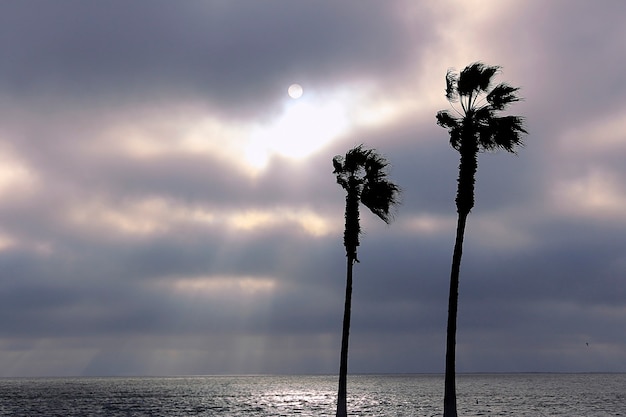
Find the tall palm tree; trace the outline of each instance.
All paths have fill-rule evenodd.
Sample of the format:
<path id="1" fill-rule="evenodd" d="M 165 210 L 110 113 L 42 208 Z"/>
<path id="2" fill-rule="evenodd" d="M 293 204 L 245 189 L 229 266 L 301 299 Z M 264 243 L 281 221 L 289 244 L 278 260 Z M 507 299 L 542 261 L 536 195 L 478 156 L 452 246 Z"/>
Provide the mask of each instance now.
<path id="1" fill-rule="evenodd" d="M 335 156 L 333 160 L 334 172 L 337 182 L 346 192 L 344 243 L 347 259 L 347 277 L 343 323 L 340 363 L 339 384 L 336 417 L 347 417 L 347 376 L 348 344 L 350 325 L 352 289 L 352 272 L 354 263 L 358 262 L 357 253 L 360 232 L 359 203 L 363 204 L 387 224 L 392 220 L 390 212 L 393 206 L 398 203 L 399 187 L 388 180 L 386 169 L 389 163 L 373 150 L 364 149 L 362 144 L 346 152 L 346 156 Z"/>
<path id="2" fill-rule="evenodd" d="M 522 146 L 522 135 L 526 133 L 523 118 L 518 116 L 502 116 L 498 114 L 512 103 L 521 100 L 517 93 L 519 89 L 504 83 L 498 84 L 489 91 L 493 77 L 501 67 L 488 65 L 478 62 L 470 65 L 457 74 L 449 70 L 446 75 L 446 97 L 452 105 L 454 111 L 444 110 L 436 113 L 437 124 L 449 130 L 451 146 L 460 153 L 460 160 L 456 203 L 458 219 L 451 271 L 447 328 L 444 405 L 444 417 L 456 417 L 455 354 L 459 276 L 464 234 L 467 217 L 474 205 L 474 194 L 475 176 L 478 166 L 477 159 L 479 151 L 493 151 L 499 149 L 514 153 L 517 147 Z M 460 104 L 460 109 L 454 106 L 454 102 Z"/>

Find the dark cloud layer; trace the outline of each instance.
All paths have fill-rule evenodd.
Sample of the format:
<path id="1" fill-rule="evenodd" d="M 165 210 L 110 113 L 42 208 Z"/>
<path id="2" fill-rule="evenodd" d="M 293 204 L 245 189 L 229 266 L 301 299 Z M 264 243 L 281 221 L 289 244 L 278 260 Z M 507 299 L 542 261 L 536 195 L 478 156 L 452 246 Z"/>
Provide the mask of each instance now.
<path id="1" fill-rule="evenodd" d="M 448 106 L 443 93 L 445 72 L 479 59 L 503 66 L 498 78 L 520 86 L 525 99 L 512 109 L 527 118 L 530 134 L 518 155 L 480 154 L 475 207 L 469 218 L 462 271 L 458 343 L 458 371 L 625 371 L 626 228 L 623 160 L 626 140 L 622 121 L 626 67 L 621 1 L 489 4 L 396 1 L 296 2 L 87 2 L 66 0 L 59 2 L 4 2 L 0 7 L 0 361 L 1 375 L 279 373 L 336 373 L 343 301 L 345 260 L 342 238 L 344 194 L 333 178 L 331 158 L 360 143 L 377 148 L 391 161 L 391 176 L 403 187 L 402 203 L 389 227 L 364 210 L 361 216 L 364 232 L 355 271 L 350 366 L 352 372 L 442 372 L 448 281 L 456 216 L 454 205 L 458 156 L 449 146 L 446 131 L 435 124 L 434 113 Z M 285 111 L 286 89 L 291 82 L 300 82 L 323 107 L 351 98 L 371 113 L 302 159 L 271 151 L 264 166 L 250 169 L 244 155 L 251 126 L 269 125 Z"/>
<path id="2" fill-rule="evenodd" d="M 4 67 L 0 85 L 6 96 L 27 97 L 46 95 L 82 103 L 102 100 L 116 106 L 137 100 L 163 102 L 174 100 L 197 100 L 207 102 L 212 110 L 225 116 L 258 115 L 268 106 L 272 107 L 287 82 L 297 80 L 314 87 L 381 76 L 390 69 L 390 61 L 397 68 L 410 59 L 414 40 L 409 27 L 397 23 L 402 11 L 400 2 L 359 4 L 353 1 L 321 5 L 314 2 L 293 3 L 278 1 L 268 3 L 211 1 L 176 4 L 162 1 L 133 3 L 111 2 L 107 4 L 69 1 L 47 6 L 37 2 L 6 2 L 2 7 L 3 40 L 1 45 Z"/>

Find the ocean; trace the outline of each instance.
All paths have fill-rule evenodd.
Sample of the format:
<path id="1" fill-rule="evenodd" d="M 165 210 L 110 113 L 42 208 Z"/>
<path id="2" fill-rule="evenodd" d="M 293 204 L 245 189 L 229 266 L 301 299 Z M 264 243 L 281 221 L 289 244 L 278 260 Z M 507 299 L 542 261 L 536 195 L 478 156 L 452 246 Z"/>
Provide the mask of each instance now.
<path id="1" fill-rule="evenodd" d="M 187 416 L 334 416 L 337 384 L 337 376 L 196 376 L 192 377 L 148 377 L 0 378 L 0 416 L 61 416 L 65 417 L 116 416 Z M 460 416 L 585 416 L 626 416 L 626 374 L 541 374 L 462 374 L 457 377 L 458 410 Z M 348 381 L 348 413 L 354 416 L 442 416 L 443 375 L 352 375 Z"/>

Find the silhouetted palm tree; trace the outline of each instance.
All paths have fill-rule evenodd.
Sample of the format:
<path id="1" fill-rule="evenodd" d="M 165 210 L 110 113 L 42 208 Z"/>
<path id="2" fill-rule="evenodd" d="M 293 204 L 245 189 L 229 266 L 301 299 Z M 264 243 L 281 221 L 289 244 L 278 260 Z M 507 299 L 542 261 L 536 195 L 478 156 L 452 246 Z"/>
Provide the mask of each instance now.
<path id="1" fill-rule="evenodd" d="M 524 118 L 517 116 L 498 116 L 499 112 L 520 99 L 517 93 L 519 89 L 504 83 L 499 84 L 489 91 L 492 79 L 499 70 L 499 66 L 490 66 L 477 62 L 468 66 L 458 74 L 448 71 L 446 77 L 446 96 L 454 111 L 439 111 L 436 116 L 438 125 L 448 129 L 451 146 L 460 153 L 458 184 L 456 199 L 458 218 L 456 236 L 451 269 L 446 351 L 444 409 L 444 417 L 456 417 L 455 361 L 456 330 L 459 275 L 464 234 L 467 216 L 474 205 L 474 194 L 475 174 L 477 170 L 477 158 L 479 151 L 488 151 L 502 149 L 514 153 L 517 147 L 522 145 L 522 134 L 527 133 L 524 127 Z M 460 103 L 460 109 L 455 107 L 454 103 Z"/>
<path id="2" fill-rule="evenodd" d="M 359 203 L 363 204 L 381 219 L 387 223 L 391 221 L 390 209 L 398 203 L 399 187 L 387 179 L 386 169 L 388 162 L 374 151 L 365 149 L 360 145 L 348 151 L 345 156 L 335 156 L 333 160 L 334 170 L 338 184 L 342 186 L 346 193 L 344 244 L 347 258 L 347 277 L 340 361 L 339 384 L 336 417 L 345 417 L 347 413 L 347 369 L 348 349 L 351 309 L 352 281 L 352 270 L 355 262 L 359 262 L 357 258 L 357 248 L 359 244 L 360 227 L 359 212 Z"/>

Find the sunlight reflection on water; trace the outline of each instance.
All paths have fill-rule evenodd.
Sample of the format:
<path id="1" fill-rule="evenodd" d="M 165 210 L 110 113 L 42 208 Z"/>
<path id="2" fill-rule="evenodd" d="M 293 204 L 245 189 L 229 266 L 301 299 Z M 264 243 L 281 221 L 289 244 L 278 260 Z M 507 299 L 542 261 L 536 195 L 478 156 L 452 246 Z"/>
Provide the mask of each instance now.
<path id="1" fill-rule="evenodd" d="M 211 376 L 204 377 L 156 378 L 21 378 L 0 379 L 0 415 L 15 416 L 56 415 L 71 416 L 249 416 L 258 417 L 281 416 L 335 416 L 337 378 L 333 376 Z M 588 416 L 626 415 L 626 394 L 622 391 L 626 383 L 626 374 L 514 374 L 480 375 L 460 375 L 457 381 L 459 415 L 482 416 Z M 348 412 L 354 416 L 439 416 L 442 412 L 443 380 L 442 375 L 361 375 L 348 377 Z"/>

